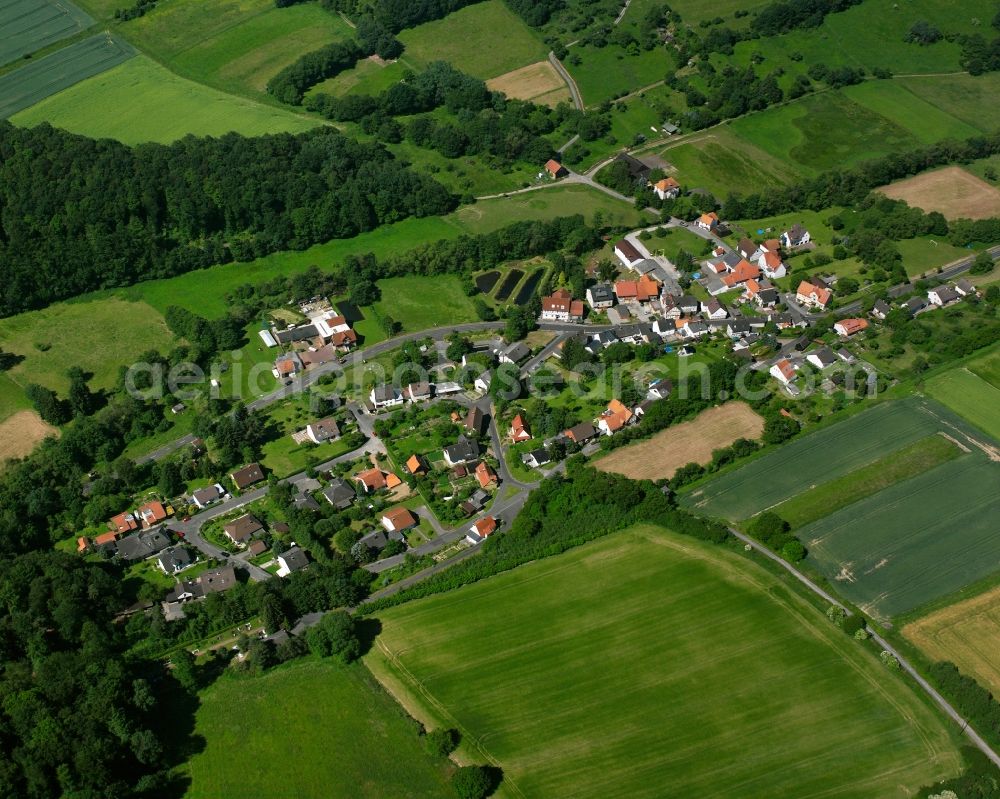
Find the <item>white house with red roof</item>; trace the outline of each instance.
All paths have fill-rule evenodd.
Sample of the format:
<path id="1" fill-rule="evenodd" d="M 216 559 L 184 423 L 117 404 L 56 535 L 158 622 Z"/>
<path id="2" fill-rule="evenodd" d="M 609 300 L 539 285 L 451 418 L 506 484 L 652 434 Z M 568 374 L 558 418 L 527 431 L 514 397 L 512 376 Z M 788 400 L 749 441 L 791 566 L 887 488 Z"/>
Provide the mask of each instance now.
<path id="1" fill-rule="evenodd" d="M 824 310 L 829 303 L 832 297 L 832 292 L 827 288 L 817 286 L 810 282 L 803 280 L 800 283 L 796 291 L 796 300 L 801 304 Z"/>
<path id="2" fill-rule="evenodd" d="M 784 385 L 788 385 L 792 383 L 796 376 L 797 366 L 787 359 L 781 359 L 770 368 L 770 374 L 777 379 Z"/>
<path id="3" fill-rule="evenodd" d="M 541 319 L 545 321 L 576 322 L 582 321 L 584 316 L 584 304 L 582 300 L 574 300 L 571 293 L 566 289 L 560 288 L 550 295 L 542 299 L 542 306 Z"/>
<path id="4" fill-rule="evenodd" d="M 679 196 L 681 187 L 678 181 L 672 177 L 666 177 L 653 184 L 653 191 L 660 200 L 674 199 Z"/>
<path id="5" fill-rule="evenodd" d="M 719 225 L 719 216 L 714 212 L 710 212 L 701 215 L 695 223 L 698 228 L 710 231 L 714 230 Z"/>

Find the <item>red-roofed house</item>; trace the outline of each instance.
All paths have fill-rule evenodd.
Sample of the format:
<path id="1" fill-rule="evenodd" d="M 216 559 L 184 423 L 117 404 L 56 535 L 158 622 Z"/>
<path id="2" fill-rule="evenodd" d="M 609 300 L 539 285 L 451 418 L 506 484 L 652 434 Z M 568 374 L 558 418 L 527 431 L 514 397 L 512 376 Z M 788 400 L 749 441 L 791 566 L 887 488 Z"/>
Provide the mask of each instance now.
<path id="1" fill-rule="evenodd" d="M 745 259 L 741 259 L 734 268 L 732 272 L 722 276 L 721 280 L 727 287 L 732 288 L 739 286 L 749 280 L 759 278 L 761 273 L 759 268 Z"/>
<path id="2" fill-rule="evenodd" d="M 477 544 L 497 530 L 498 525 L 496 519 L 491 516 L 486 516 L 471 525 L 469 534 L 465 539 L 472 544 Z"/>
<path id="3" fill-rule="evenodd" d="M 854 335 L 866 329 L 869 326 L 867 320 L 859 318 L 849 318 L 838 321 L 834 325 L 834 330 L 841 336 L 846 338 Z"/>
<path id="4" fill-rule="evenodd" d="M 530 440 L 532 437 L 524 419 L 519 413 L 513 418 L 508 434 L 513 443 L 517 443 Z"/>
<path id="5" fill-rule="evenodd" d="M 614 289 L 619 301 L 635 300 L 641 303 L 648 302 L 659 296 L 660 284 L 654 279 L 644 274 L 636 281 L 620 281 L 615 284 Z"/>
<path id="6" fill-rule="evenodd" d="M 388 532 L 400 531 L 412 528 L 417 525 L 418 521 L 411 511 L 404 507 L 398 507 L 391 510 L 385 511 L 381 517 L 381 521 L 383 525 Z"/>
<path id="7" fill-rule="evenodd" d="M 93 540 L 94 546 L 101 547 L 110 545 L 116 542 L 119 534 L 118 532 L 109 532 L 96 536 Z"/>
<path id="8" fill-rule="evenodd" d="M 710 212 L 701 215 L 696 222 L 696 226 L 702 229 L 711 231 L 717 227 L 719 222 L 719 216 L 714 212 Z"/>
<path id="9" fill-rule="evenodd" d="M 770 374 L 785 385 L 789 384 L 795 379 L 796 373 L 796 366 L 786 359 L 781 359 L 770 368 Z"/>
<path id="10" fill-rule="evenodd" d="M 833 293 L 828 289 L 817 286 L 807 281 L 801 281 L 796 292 L 796 299 L 799 303 L 821 309 L 826 307 L 829 303 Z"/>
<path id="11" fill-rule="evenodd" d="M 168 512 L 160 501 L 151 501 L 137 508 L 136 515 L 141 521 L 142 525 L 147 528 L 164 520 L 168 517 Z"/>
<path id="12" fill-rule="evenodd" d="M 617 399 L 612 399 L 598 421 L 598 428 L 606 435 L 612 435 L 619 430 L 628 424 L 633 420 L 633 412 Z"/>
<path id="13" fill-rule="evenodd" d="M 482 488 L 488 488 L 497 485 L 497 476 L 493 469 L 485 462 L 481 462 L 476 468 L 475 473 L 476 478 Z"/>
<path id="14" fill-rule="evenodd" d="M 577 322 L 582 321 L 584 313 L 583 301 L 574 301 L 570 292 L 565 289 L 559 289 L 552 294 L 542 299 L 542 309 L 541 318 L 546 321 Z"/>
<path id="15" fill-rule="evenodd" d="M 653 185 L 653 189 L 655 193 L 660 200 L 673 199 L 679 195 L 680 191 L 680 185 L 676 179 L 672 177 L 667 177 L 662 179 Z"/>
<path id="16" fill-rule="evenodd" d="M 567 170 L 557 161 L 553 159 L 549 159 L 544 166 L 545 171 L 554 179 L 561 177 L 567 174 Z"/>
<path id="17" fill-rule="evenodd" d="M 386 488 L 386 481 L 384 473 L 379 468 L 373 468 L 357 474 L 353 479 L 362 485 L 366 493 L 370 493 Z"/>
<path id="18" fill-rule="evenodd" d="M 127 533 L 138 529 L 139 524 L 135 516 L 130 512 L 124 512 L 114 517 L 110 520 L 111 527 L 118 533 Z"/>
<path id="19" fill-rule="evenodd" d="M 758 259 L 758 264 L 766 277 L 771 278 L 778 278 L 786 276 L 786 268 L 779 254 L 767 251 L 764 251 Z"/>

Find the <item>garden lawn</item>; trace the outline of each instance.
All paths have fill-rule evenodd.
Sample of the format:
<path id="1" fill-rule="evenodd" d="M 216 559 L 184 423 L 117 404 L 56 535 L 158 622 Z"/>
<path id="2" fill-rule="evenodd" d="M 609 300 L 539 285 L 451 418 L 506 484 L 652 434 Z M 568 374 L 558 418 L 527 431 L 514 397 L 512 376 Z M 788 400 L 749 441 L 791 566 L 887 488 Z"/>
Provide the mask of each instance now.
<path id="1" fill-rule="evenodd" d="M 871 653 L 836 629 L 821 613 L 781 585 L 770 573 L 730 552 L 650 526 L 637 527 L 450 592 L 388 610 L 378 616 L 384 628 L 366 662 L 421 720 L 459 727 L 472 761 L 494 760 L 503 770 L 509 795 L 576 798 L 619 796 L 862 797 L 911 795 L 917 787 L 955 773 L 960 761 L 941 720 L 906 683 L 885 669 Z"/>
<path id="2" fill-rule="evenodd" d="M 242 680 L 224 677 L 201 693 L 194 734 L 204 737 L 205 747 L 182 768 L 191 780 L 186 799 L 202 799 L 251 794 L 259 799 L 276 799 L 293 796 L 303 799 L 360 799 L 390 796 L 425 797 L 437 799 L 448 794 L 445 765 L 424 753 L 416 726 L 361 666 L 341 667 L 332 662 L 308 659 L 274 670 L 259 678 Z"/>
<path id="3" fill-rule="evenodd" d="M 51 96 L 12 117 L 13 124 L 30 127 L 42 122 L 93 138 L 113 138 L 128 144 L 148 142 L 170 143 L 186 135 L 219 136 L 232 131 L 247 136 L 286 132 L 301 132 L 317 126 L 321 122 L 291 112 L 225 93 L 177 76 L 145 56 L 137 56 L 120 65 Z"/>
<path id="4" fill-rule="evenodd" d="M 994 438 L 1000 439 L 1000 389 L 964 365 L 948 371 L 929 380 L 926 385 L 927 393 L 950 408 Z"/>
<path id="5" fill-rule="evenodd" d="M 962 453 L 955 444 L 942 436 L 934 435 L 917 441 L 869 464 L 824 484 L 815 486 L 771 509 L 791 525 L 793 530 L 824 517 L 837 510 L 874 494 L 892 485 L 920 474 L 944 462 L 957 457 Z"/>
<path id="6" fill-rule="evenodd" d="M 940 416 L 947 413 L 943 407 L 914 398 L 880 403 L 870 409 L 807 435 L 801 436 L 737 469 L 726 472 L 681 495 L 682 504 L 697 507 L 701 513 L 731 520 L 745 519 L 807 490 L 848 473 L 942 429 Z"/>
<path id="7" fill-rule="evenodd" d="M 444 17 L 401 32 L 398 37 L 405 47 L 404 60 L 418 68 L 422 68 L 432 61 L 444 60 L 466 73 L 482 79 L 492 78 L 546 58 L 548 50 L 538 35 L 534 32 L 500 0 L 489 0 L 467 6 Z"/>

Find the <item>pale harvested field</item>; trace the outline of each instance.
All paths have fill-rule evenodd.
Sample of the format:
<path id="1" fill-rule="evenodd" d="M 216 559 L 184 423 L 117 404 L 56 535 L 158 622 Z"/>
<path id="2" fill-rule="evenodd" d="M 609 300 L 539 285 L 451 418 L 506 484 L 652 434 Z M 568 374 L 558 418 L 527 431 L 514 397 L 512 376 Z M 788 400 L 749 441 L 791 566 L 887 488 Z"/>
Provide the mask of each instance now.
<path id="1" fill-rule="evenodd" d="M 955 663 L 962 673 L 970 675 L 994 693 L 1000 692 L 1000 586 L 972 598 L 951 605 L 902 627 L 902 634 L 934 661 L 946 660 Z"/>
<path id="2" fill-rule="evenodd" d="M 713 451 L 728 446 L 739 438 L 756 439 L 763 433 L 764 420 L 744 403 L 735 401 L 704 411 L 692 420 L 667 428 L 649 439 L 626 446 L 595 462 L 597 469 L 617 473 L 633 479 L 657 479 L 670 478 L 678 468 L 692 462 L 704 465 L 711 461 Z"/>
<path id="3" fill-rule="evenodd" d="M 487 80 L 488 89 L 502 92 L 510 98 L 528 100 L 538 100 L 548 105 L 555 105 L 562 100 L 568 100 L 570 96 L 568 88 L 553 66 L 547 61 L 540 61 Z"/>
<path id="4" fill-rule="evenodd" d="M 52 435 L 58 435 L 58 430 L 45 422 L 34 411 L 24 410 L 14 414 L 0 423 L 0 462 L 13 458 L 26 456 L 46 437 Z"/>
<path id="5" fill-rule="evenodd" d="M 929 172 L 881 187 L 879 191 L 891 198 L 904 200 L 909 204 L 928 212 L 936 210 L 949 219 L 967 218 L 972 219 L 984 219 L 1000 215 L 1000 190 L 959 167 L 955 166 Z"/>

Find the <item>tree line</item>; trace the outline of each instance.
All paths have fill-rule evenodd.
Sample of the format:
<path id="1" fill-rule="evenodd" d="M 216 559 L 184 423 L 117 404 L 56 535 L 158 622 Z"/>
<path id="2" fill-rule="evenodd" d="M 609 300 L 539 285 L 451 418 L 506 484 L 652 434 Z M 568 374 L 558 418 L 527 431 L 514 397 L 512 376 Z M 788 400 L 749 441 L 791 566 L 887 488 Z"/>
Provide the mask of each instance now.
<path id="1" fill-rule="evenodd" d="M 283 249 L 301 249 L 329 239 L 349 237 L 407 217 L 445 214 L 456 206 L 458 200 L 432 178 L 405 167 L 377 143 L 362 144 L 326 127 L 296 135 L 280 134 L 249 138 L 230 133 L 220 138 L 187 137 L 170 145 L 144 144 L 133 148 L 111 140 L 93 140 L 44 125 L 20 128 L 0 121 L 0 260 L 5 266 L 5 279 L 0 286 L 0 315 L 8 315 L 97 289 L 126 286 L 146 279 L 167 277 L 225 262 L 248 260 Z"/>

